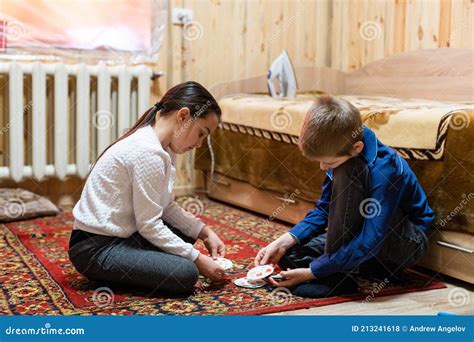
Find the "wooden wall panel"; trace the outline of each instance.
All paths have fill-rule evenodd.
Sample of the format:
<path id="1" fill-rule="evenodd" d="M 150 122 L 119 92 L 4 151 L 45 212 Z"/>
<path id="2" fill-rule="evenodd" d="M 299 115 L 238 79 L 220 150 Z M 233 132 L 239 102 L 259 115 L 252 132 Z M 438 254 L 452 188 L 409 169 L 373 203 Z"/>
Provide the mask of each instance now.
<path id="1" fill-rule="evenodd" d="M 440 1 L 409 1 L 406 8 L 407 25 L 405 35 L 406 33 L 406 40 L 405 51 L 410 51 L 420 49 L 426 49 L 439 47 L 440 8 Z"/>
<path id="2" fill-rule="evenodd" d="M 474 42 L 474 3 L 468 0 L 458 1 L 452 0 L 449 42 L 449 47 L 456 47 L 473 48 Z"/>
<path id="3" fill-rule="evenodd" d="M 245 0 L 239 1 L 171 0 L 170 9 L 181 5 L 194 11 L 194 19 L 202 28 L 202 36 L 192 41 L 173 39 L 173 67 L 182 66 L 183 70 L 168 68 L 168 72 L 177 72 L 167 76 L 174 82 L 190 78 L 209 86 L 222 82 L 257 76 L 265 73 L 273 60 L 283 49 L 287 49 L 295 67 L 314 66 L 326 66 L 345 71 L 349 71 L 389 55 L 406 51 L 447 46 L 473 48 L 473 7 L 470 0 L 319 0 L 293 1 Z M 179 58 L 179 48 L 183 60 L 180 64 L 174 59 Z M 177 25 L 171 25 L 171 31 L 174 36 Z"/>

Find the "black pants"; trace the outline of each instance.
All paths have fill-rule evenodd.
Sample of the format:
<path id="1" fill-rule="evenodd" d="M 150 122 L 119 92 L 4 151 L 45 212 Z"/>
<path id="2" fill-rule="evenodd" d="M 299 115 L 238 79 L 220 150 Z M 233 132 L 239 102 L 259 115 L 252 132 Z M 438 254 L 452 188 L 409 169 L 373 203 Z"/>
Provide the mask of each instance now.
<path id="1" fill-rule="evenodd" d="M 328 222 L 327 233 L 317 236 L 311 237 L 309 241 L 303 244 L 294 246 L 285 253 L 279 264 L 282 269 L 292 268 L 307 268 L 313 259 L 317 258 L 326 253 L 334 253 L 342 246 L 350 241 L 361 231 L 364 220 L 359 206 L 363 200 L 369 198 L 371 185 L 369 171 L 365 162 L 358 158 L 352 158 L 333 170 L 333 182 Z M 398 212 L 389 233 L 383 241 L 381 249 L 377 256 L 360 265 L 360 269 L 366 271 L 368 275 L 372 270 L 383 268 L 389 274 L 416 264 L 423 258 L 427 251 L 428 241 L 426 236 L 421 228 L 414 225 L 408 219 L 403 217 L 402 213 Z M 348 274 L 336 274 L 333 278 L 347 278 Z"/>
<path id="2" fill-rule="evenodd" d="M 187 293 L 193 290 L 193 287 L 198 280 L 199 272 L 194 262 L 182 257 L 164 252 L 144 238 L 138 232 L 127 238 L 123 238 L 86 233 L 82 231 L 73 231 L 70 241 L 69 256 L 77 271 L 90 280 L 115 283 L 127 286 L 145 288 L 149 290 L 176 294 Z M 196 240 L 185 235 L 180 231 L 167 225 L 172 231 L 186 242 L 194 244 Z"/>

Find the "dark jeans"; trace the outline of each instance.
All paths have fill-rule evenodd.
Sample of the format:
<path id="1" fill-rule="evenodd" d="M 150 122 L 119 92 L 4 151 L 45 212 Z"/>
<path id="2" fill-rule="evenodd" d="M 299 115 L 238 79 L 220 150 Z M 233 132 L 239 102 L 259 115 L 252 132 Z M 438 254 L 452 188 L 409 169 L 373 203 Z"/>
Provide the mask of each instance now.
<path id="1" fill-rule="evenodd" d="M 195 264 L 188 259 L 164 252 L 141 236 L 138 232 L 127 238 L 122 238 L 92 234 L 85 238 L 81 231 L 79 241 L 70 240 L 69 257 L 78 272 L 90 280 L 110 282 L 128 286 L 145 288 L 150 290 L 178 294 L 190 292 L 198 279 L 199 273 Z M 173 232 L 187 242 L 194 244 L 195 240 L 185 235 L 179 230 L 172 228 Z"/>
<path id="2" fill-rule="evenodd" d="M 370 177 L 368 168 L 365 162 L 358 158 L 352 158 L 333 170 L 333 182 L 328 222 L 327 233 L 311 237 L 309 241 L 300 245 L 296 245 L 287 251 L 280 261 L 281 269 L 294 268 L 307 268 L 313 259 L 327 253 L 334 253 L 342 246 L 354 238 L 361 230 L 364 220 L 359 207 L 363 200 L 370 197 Z M 412 223 L 398 211 L 389 233 L 382 242 L 381 251 L 373 258 L 360 265 L 360 269 L 365 271 L 369 274 L 375 265 L 382 267 L 389 274 L 416 264 L 423 258 L 427 251 L 428 240 L 421 228 Z"/>

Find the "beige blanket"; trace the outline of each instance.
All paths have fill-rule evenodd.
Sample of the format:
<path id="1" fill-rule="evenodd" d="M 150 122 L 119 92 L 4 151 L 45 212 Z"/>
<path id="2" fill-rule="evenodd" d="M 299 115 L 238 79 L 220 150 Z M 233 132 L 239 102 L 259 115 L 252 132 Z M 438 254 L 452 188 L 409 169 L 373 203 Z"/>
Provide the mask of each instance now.
<path id="1" fill-rule="evenodd" d="M 340 96 L 355 105 L 361 113 L 364 123 L 373 130 L 382 142 L 394 148 L 404 157 L 410 159 L 426 159 L 437 160 L 443 157 L 446 133 L 449 126 L 457 130 L 469 124 L 467 112 L 474 109 L 474 103 L 465 102 L 461 103 L 445 102 L 417 99 L 402 99 L 383 97 L 353 96 Z M 275 99 L 267 95 L 242 94 L 223 98 L 219 102 L 223 112 L 222 125 L 224 129 L 238 130 L 243 133 L 260 135 L 266 138 L 296 143 L 305 115 L 317 95 L 299 95 L 295 100 Z"/>

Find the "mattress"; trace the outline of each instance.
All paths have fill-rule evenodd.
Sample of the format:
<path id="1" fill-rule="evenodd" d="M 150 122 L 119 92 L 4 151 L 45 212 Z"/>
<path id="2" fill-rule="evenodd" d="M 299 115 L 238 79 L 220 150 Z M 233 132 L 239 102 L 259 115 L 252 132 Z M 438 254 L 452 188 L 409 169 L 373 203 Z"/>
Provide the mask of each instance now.
<path id="1" fill-rule="evenodd" d="M 436 212 L 436 225 L 441 229 L 449 229 L 474 233 L 474 192 L 474 111 L 471 103 L 458 103 L 373 97 L 352 97 L 346 98 L 359 108 L 366 125 L 375 131 L 381 141 L 395 148 L 408 162 L 416 174 L 428 197 L 430 204 Z M 306 95 L 299 96 L 297 101 L 277 100 L 261 95 L 240 95 L 225 98 L 219 102 L 223 110 L 222 121 L 219 128 L 212 137 L 212 158 L 208 146 L 201 147 L 196 154 L 196 168 L 206 171 L 214 170 L 229 177 L 246 182 L 263 190 L 272 190 L 284 194 L 298 193 L 298 197 L 307 201 L 314 201 L 319 198 L 325 173 L 319 169 L 319 165 L 304 158 L 296 146 L 303 119 L 314 98 Z M 283 114 L 286 121 L 276 119 Z"/>

